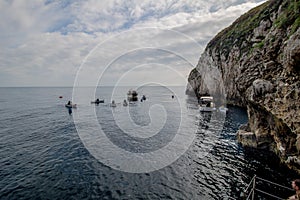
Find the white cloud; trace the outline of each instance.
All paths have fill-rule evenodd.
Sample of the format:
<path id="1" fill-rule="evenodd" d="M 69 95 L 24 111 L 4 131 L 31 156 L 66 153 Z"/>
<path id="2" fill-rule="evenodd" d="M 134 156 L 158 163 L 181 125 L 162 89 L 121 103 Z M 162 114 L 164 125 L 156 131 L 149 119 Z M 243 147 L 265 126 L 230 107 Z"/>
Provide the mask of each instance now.
<path id="1" fill-rule="evenodd" d="M 124 53 L 122 49 L 139 46 L 147 47 L 151 46 L 170 49 L 175 52 L 180 52 L 181 56 L 189 60 L 192 64 L 196 65 L 205 44 L 222 29 L 227 26 L 243 13 L 262 2 L 262 0 L 174 0 L 157 1 L 151 0 L 132 0 L 128 1 L 120 0 L 81 0 L 66 2 L 56 0 L 50 1 L 35 0 L 29 1 L 17 0 L 13 1 L 0 1 L 0 70 L 1 74 L 0 81 L 0 86 L 37 85 L 72 85 L 77 71 L 83 60 L 96 45 L 108 40 L 109 44 L 105 43 L 105 55 L 91 56 L 85 61 L 92 66 L 90 73 L 96 70 L 104 70 L 103 58 Z M 133 54 L 128 54 L 128 59 L 123 59 L 123 63 L 118 63 L 118 67 L 114 68 L 113 73 L 120 74 L 130 69 L 122 66 L 135 66 L 144 62 L 151 62 L 155 60 L 157 64 L 172 66 L 176 67 L 186 77 L 191 66 L 177 67 L 181 65 L 177 58 L 164 54 L 165 56 L 151 55 L 141 50 Z M 180 36 L 171 33 L 162 29 L 168 29 L 176 31 Z M 150 32 L 145 31 L 144 27 L 153 27 Z M 169 74 L 162 70 L 159 74 Z M 199 45 L 193 45 L 195 40 Z"/>
<path id="2" fill-rule="evenodd" d="M 14 47 L 21 44 L 27 40 L 29 36 L 42 33 L 48 31 L 56 25 L 56 23 L 62 23 L 62 18 L 66 17 L 60 9 L 57 9 L 57 3 L 45 5 L 43 1 L 39 0 L 25 1 L 17 0 L 15 1 L 1 1 L 0 6 L 0 44 L 7 46 Z"/>

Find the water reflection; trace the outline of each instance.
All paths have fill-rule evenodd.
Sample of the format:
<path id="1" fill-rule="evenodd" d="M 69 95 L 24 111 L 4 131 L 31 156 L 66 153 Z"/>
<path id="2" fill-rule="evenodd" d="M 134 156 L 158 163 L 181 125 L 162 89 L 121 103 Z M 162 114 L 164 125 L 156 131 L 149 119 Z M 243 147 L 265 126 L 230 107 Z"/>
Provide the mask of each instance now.
<path id="1" fill-rule="evenodd" d="M 72 108 L 67 108 L 68 110 L 69 115 L 72 115 Z"/>

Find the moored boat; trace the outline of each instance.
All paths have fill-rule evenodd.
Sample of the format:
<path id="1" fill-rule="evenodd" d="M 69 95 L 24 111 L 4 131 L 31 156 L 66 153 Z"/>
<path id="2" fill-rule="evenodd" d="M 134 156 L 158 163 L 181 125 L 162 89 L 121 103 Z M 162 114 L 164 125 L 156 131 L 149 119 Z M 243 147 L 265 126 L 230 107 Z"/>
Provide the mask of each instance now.
<path id="1" fill-rule="evenodd" d="M 112 102 L 110 105 L 110 107 L 116 107 L 117 105 L 113 99 Z"/>
<path id="2" fill-rule="evenodd" d="M 69 100 L 67 104 L 65 104 L 65 107 L 70 108 L 77 108 L 77 104 L 74 104 L 70 101 Z"/>
<path id="3" fill-rule="evenodd" d="M 138 101 L 138 93 L 134 90 L 129 90 L 127 94 L 127 97 L 128 101 Z"/>
<path id="4" fill-rule="evenodd" d="M 123 106 L 128 106 L 128 104 L 126 100 L 123 101 Z"/>
<path id="5" fill-rule="evenodd" d="M 213 101 L 213 97 L 209 96 L 202 96 L 201 98 L 200 96 L 199 103 L 199 111 L 202 112 L 211 112 L 216 110 L 215 105 Z"/>
<path id="6" fill-rule="evenodd" d="M 70 108 L 77 108 L 77 104 L 65 104 L 65 107 Z"/>
<path id="7" fill-rule="evenodd" d="M 91 101 L 92 104 L 95 104 L 104 103 L 104 99 L 96 99 L 95 101 Z"/>

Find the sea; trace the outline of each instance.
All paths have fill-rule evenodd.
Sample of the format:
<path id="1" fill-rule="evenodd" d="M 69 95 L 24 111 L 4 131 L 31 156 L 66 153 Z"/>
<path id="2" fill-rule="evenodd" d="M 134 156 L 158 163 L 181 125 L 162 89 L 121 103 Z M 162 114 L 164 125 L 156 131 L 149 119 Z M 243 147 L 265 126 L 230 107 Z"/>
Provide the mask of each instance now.
<path id="1" fill-rule="evenodd" d="M 196 98 L 185 95 L 185 87 L 148 85 L 140 87 L 120 87 L 104 86 L 95 88 L 89 87 L 74 88 L 70 87 L 0 87 L 0 200 L 29 199 L 129 199 L 193 199 L 197 200 L 208 199 L 245 199 L 248 194 L 244 191 L 253 177 L 256 176 L 291 188 L 291 183 L 298 175 L 281 164 L 277 157 L 270 152 L 244 148 L 237 142 L 236 133 L 239 127 L 247 122 L 247 111 L 241 107 L 228 106 L 228 112 L 199 113 Z M 256 185 L 268 193 L 284 198 L 292 195 L 293 191 L 281 189 L 268 182 L 261 183 L 257 181 Z M 122 106 L 130 88 L 138 91 L 139 101 Z M 269 196 L 256 191 L 254 199 L 274 199 Z M 64 105 L 70 100 L 78 107 L 69 109 Z M 104 99 L 105 103 L 95 104 L 90 103 L 97 98 Z M 113 99 L 116 103 L 116 107 L 110 106 Z M 147 100 L 140 101 L 143 94 Z"/>

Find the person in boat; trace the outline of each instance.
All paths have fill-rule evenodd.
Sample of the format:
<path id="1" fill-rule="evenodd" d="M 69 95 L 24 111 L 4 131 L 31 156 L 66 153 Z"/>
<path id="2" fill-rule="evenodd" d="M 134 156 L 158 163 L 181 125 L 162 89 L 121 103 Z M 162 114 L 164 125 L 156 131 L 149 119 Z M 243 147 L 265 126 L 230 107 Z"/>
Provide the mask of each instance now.
<path id="1" fill-rule="evenodd" d="M 69 102 L 65 105 L 68 105 L 67 109 L 68 107 L 68 112 L 70 116 L 72 114 L 72 110 L 70 106 L 71 106 L 72 102 L 71 104 L 71 101 L 67 101 Z"/>
<path id="2" fill-rule="evenodd" d="M 116 104 L 114 100 L 112 100 L 111 107 L 116 107 Z"/>
<path id="3" fill-rule="evenodd" d="M 98 97 L 95 102 L 95 103 L 99 103 L 100 101 Z"/>
<path id="4" fill-rule="evenodd" d="M 294 195 L 289 197 L 288 200 L 300 200 L 300 179 L 296 179 L 292 181 L 292 188 L 295 190 L 296 194 Z"/>

